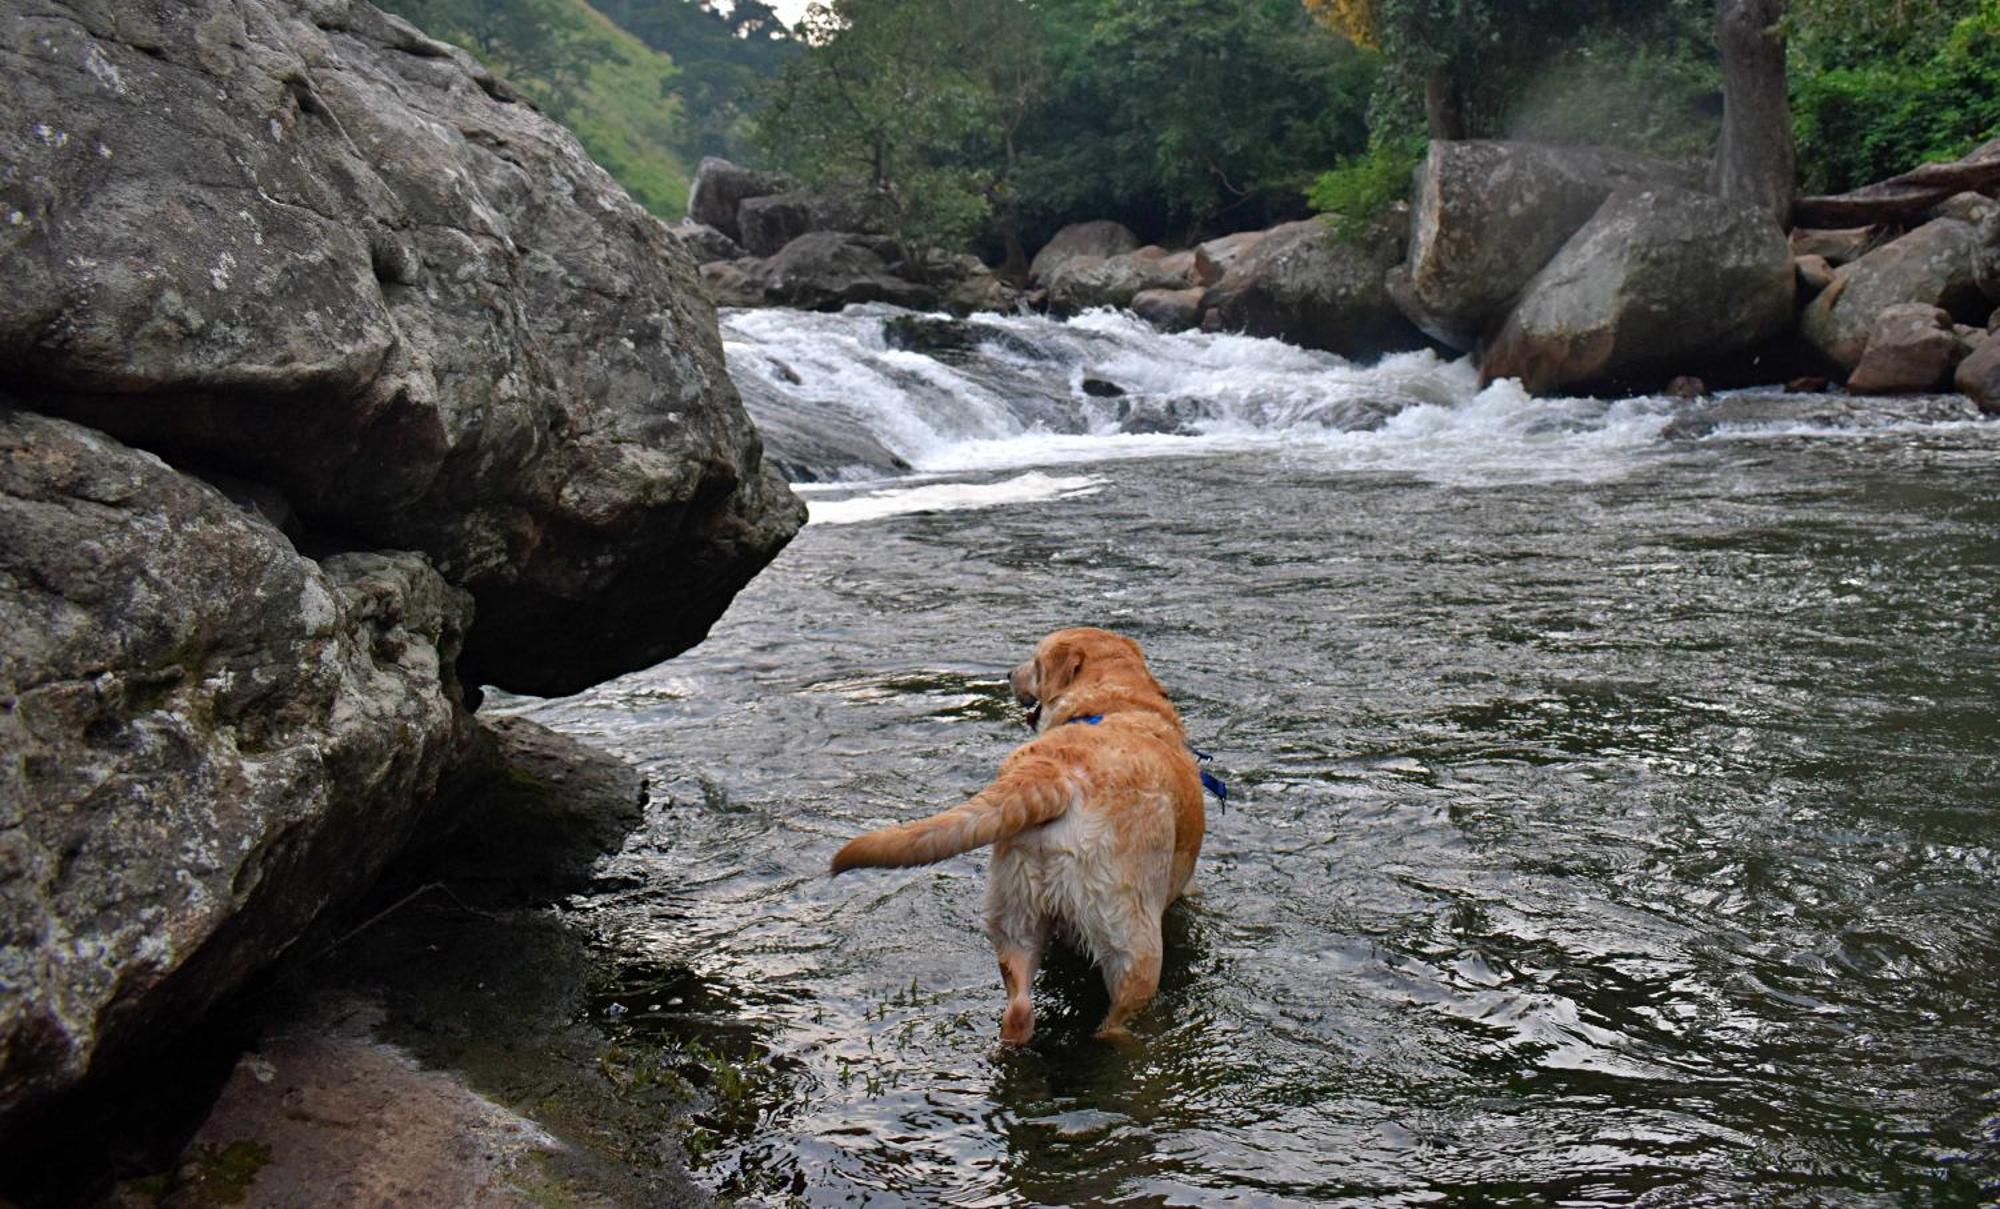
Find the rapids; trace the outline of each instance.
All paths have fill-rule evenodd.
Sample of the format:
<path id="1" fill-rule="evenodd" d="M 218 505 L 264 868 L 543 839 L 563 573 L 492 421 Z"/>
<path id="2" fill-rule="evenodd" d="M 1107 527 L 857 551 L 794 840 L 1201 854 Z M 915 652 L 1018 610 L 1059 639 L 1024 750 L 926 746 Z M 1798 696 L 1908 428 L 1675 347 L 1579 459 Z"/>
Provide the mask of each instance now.
<path id="1" fill-rule="evenodd" d="M 612 1043 L 694 1083 L 705 1105 L 686 1141 L 712 1187 L 752 1203 L 866 1204 L 1977 1203 L 2000 1195 L 2000 546 L 2000 431 L 1956 399 L 1536 400 L 1426 353 L 1366 367 L 1248 337 L 1156 334 L 1124 316 L 990 317 L 937 356 L 890 346 L 885 310 L 724 313 L 729 363 L 779 460 L 805 485 L 814 521 L 692 653 L 565 700 L 501 702 L 636 760 L 654 781 L 647 822 L 578 910 L 609 970 L 588 1011 Z M 961 801 L 1025 733 L 1001 677 L 1049 628 L 1100 623 L 1137 637 L 1234 794 L 1211 818 L 1196 897 L 1173 910 L 1164 988 L 1128 1049 L 1089 1040 L 1104 994 L 1082 963 L 1056 961 L 1038 987 L 1038 1040 L 1018 1053 L 995 1043 L 1002 996 L 980 920 L 984 857 L 827 879 L 825 861 L 844 837 Z"/>

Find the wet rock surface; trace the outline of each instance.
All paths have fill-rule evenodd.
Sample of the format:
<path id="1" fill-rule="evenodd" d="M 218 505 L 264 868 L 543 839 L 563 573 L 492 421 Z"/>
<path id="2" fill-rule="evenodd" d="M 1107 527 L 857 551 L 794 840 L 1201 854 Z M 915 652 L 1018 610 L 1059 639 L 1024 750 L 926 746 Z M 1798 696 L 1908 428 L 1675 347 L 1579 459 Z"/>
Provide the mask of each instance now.
<path id="1" fill-rule="evenodd" d="M 0 742 L 10 757 L 0 772 L 0 985 L 0 1127 L 140 1044 L 161 1045 L 280 954 L 326 906 L 360 893 L 414 832 L 446 767 L 467 749 L 471 733 L 451 667 L 472 606 L 417 554 L 344 553 L 316 563 L 299 555 L 268 521 L 149 455 L 67 422 L 12 410 L 0 414 L 0 624 L 10 636 L 0 660 Z"/>
<path id="2" fill-rule="evenodd" d="M 0 25 L 0 44 L 13 64 L 0 80 L 1 210 L 19 217 L 0 228 L 0 369 L 37 385 L 35 404 L 178 459 L 201 463 L 281 491 L 307 527 L 368 545 L 420 550 L 480 604 L 465 650 L 468 680 L 562 693 L 668 656 L 698 640 L 738 587 L 796 530 L 802 510 L 761 464 L 759 444 L 723 368 L 712 316 L 679 242 L 612 183 L 566 132 L 525 105 L 474 61 L 363 3 L 200 2 L 155 9 L 52 3 Z"/>

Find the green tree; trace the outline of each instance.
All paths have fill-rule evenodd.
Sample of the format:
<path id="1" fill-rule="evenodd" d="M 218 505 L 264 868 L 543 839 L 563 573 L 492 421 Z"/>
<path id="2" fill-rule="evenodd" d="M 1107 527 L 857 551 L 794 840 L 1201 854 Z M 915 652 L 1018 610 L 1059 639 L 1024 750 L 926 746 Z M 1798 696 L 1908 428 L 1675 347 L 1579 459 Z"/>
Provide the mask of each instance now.
<path id="1" fill-rule="evenodd" d="M 778 164 L 815 186 L 869 189 L 886 206 L 903 241 L 912 246 L 955 246 L 986 225 L 997 204 L 1012 207 L 1010 175 L 1020 114 L 1034 102 L 1034 69 L 1013 64 L 1036 54 L 1032 10 L 1018 0 L 839 0 L 811 7 L 796 33 L 812 48 L 786 66 L 758 118 L 758 138 Z"/>
<path id="2" fill-rule="evenodd" d="M 1377 58 L 1316 25 L 1295 0 L 1049 0 L 1039 6 L 1053 79 L 1048 98 L 1026 125 L 1021 179 L 1025 210 L 1041 233 L 1078 218 L 1116 218 L 1154 239 L 1183 239 L 1208 231 L 1262 226 L 1304 213 L 1304 194 L 1316 167 L 1362 148 L 1367 140 L 1366 105 L 1375 81 Z"/>

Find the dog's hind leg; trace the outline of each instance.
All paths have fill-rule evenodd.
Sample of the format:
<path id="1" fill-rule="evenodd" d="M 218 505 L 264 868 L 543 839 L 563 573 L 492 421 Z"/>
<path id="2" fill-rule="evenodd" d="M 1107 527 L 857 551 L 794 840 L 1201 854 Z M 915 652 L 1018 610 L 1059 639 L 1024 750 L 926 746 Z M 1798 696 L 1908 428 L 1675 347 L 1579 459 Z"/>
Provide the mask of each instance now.
<path id="1" fill-rule="evenodd" d="M 1156 994 L 1162 965 L 1162 943 L 1158 920 L 1154 919 L 1146 930 L 1140 933 L 1141 945 L 1136 951 L 1124 953 L 1105 965 L 1106 986 L 1112 1000 L 1107 1014 L 1094 1035 L 1099 1040 L 1128 1041 L 1132 1036 L 1125 1023 L 1146 1006 Z"/>
<path id="2" fill-rule="evenodd" d="M 1010 1044 L 1027 1044 L 1034 1032 L 1032 985 L 1050 938 L 1050 922 L 1035 909 L 1027 874 L 1017 855 L 1006 851 L 996 854 L 989 891 L 987 930 L 996 952 L 1008 1002 L 1002 1023 L 1001 1040 Z"/>

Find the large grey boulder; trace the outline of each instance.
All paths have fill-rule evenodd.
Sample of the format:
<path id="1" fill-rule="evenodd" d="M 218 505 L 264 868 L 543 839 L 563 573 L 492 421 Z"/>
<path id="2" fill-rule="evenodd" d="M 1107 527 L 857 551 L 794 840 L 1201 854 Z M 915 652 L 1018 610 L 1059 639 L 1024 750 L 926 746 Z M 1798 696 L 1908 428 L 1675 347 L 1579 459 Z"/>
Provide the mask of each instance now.
<path id="1" fill-rule="evenodd" d="M 745 168 L 723 158 L 710 156 L 702 159 L 691 183 L 688 206 L 688 219 L 717 230 L 733 242 L 740 242 L 742 237 L 738 217 L 739 206 L 746 200 L 783 192 L 793 187 L 791 180 L 784 175 Z"/>
<path id="2" fill-rule="evenodd" d="M 773 303 L 812 310 L 836 310 L 855 302 L 885 302 L 916 309 L 931 309 L 938 304 L 937 290 L 898 276 L 895 243 L 884 238 L 821 230 L 798 237 L 768 261 L 762 271 L 766 299 Z"/>
<path id="3" fill-rule="evenodd" d="M 1915 302 L 1944 309 L 1959 321 L 1982 321 L 1992 306 L 1977 284 L 1979 235 L 1972 225 L 1953 219 L 1937 219 L 1837 269 L 1832 283 L 1816 297 L 1799 318 L 1802 335 L 1823 355 L 1850 372 L 1859 362 L 1880 314 L 1890 306 Z"/>
<path id="4" fill-rule="evenodd" d="M 1415 175 L 1407 255 L 1389 287 L 1409 318 L 1427 333 L 1451 347 L 1468 350 L 1496 326 L 1525 285 L 1617 189 L 1691 184 L 1686 172 L 1651 158 L 1602 149 L 1519 142 L 1433 140 Z"/>
<path id="5" fill-rule="evenodd" d="M 738 223 L 744 248 L 754 256 L 772 256 L 797 237 L 814 232 L 840 232 L 874 235 L 888 234 L 894 227 L 890 200 L 882 194 L 856 186 L 841 186 L 819 191 L 793 190 L 746 200 L 738 209 Z"/>
<path id="6" fill-rule="evenodd" d="M 1123 224 L 1110 220 L 1096 220 L 1064 226 L 1037 252 L 1029 267 L 1030 282 L 1036 285 L 1046 285 L 1060 266 L 1072 258 L 1084 256 L 1103 258 L 1117 256 L 1137 250 L 1141 245 L 1137 236 Z"/>
<path id="7" fill-rule="evenodd" d="M 1185 289 L 1192 285 L 1192 258 L 1180 261 L 1155 248 L 1107 257 L 1079 255 L 1061 261 L 1047 279 L 1047 308 L 1056 315 L 1072 315 L 1093 307 L 1128 308 L 1137 294 L 1147 290 Z"/>
<path id="8" fill-rule="evenodd" d="M 1384 287 L 1384 272 L 1402 254 L 1399 242 L 1390 234 L 1374 230 L 1351 242 L 1338 242 L 1325 224 L 1311 219 L 1277 226 L 1236 259 L 1219 283 L 1209 289 L 1202 302 L 1213 322 L 1205 317 L 1203 325 L 1281 339 L 1357 359 L 1426 346 L 1425 338 L 1400 312 Z"/>
<path id="9" fill-rule="evenodd" d="M 1690 190 L 1663 188 L 1616 191 L 1531 281 L 1482 358 L 1483 379 L 1517 378 L 1535 394 L 1572 389 L 1644 389 L 1678 373 L 1754 347 L 1786 330 L 1792 322 L 1796 271 L 1785 236 L 1763 210 Z"/>
<path id="10" fill-rule="evenodd" d="M 464 655 L 467 679 L 537 693 L 566 692 L 670 656 L 698 640 L 734 594 L 796 531 L 804 510 L 762 463 L 759 441 L 726 374 L 713 315 L 679 241 L 619 189 L 567 132 L 522 103 L 472 59 L 357 0 L 197 0 L 156 7 L 50 0 L 0 20 L 0 164 L 0 372 L 40 384 L 34 403 L 166 455 L 224 469 L 282 493 L 305 527 L 354 545 L 420 550 L 479 603 Z"/>
<path id="11" fill-rule="evenodd" d="M 139 1043 L 160 1045 L 288 946 L 323 907 L 366 886 L 422 819 L 421 807 L 471 733 L 451 668 L 472 604 L 416 554 L 340 554 L 315 565 L 258 513 L 99 432 L 20 410 L 0 413 L 0 724 L 0 1149 L 13 1118 Z"/>

